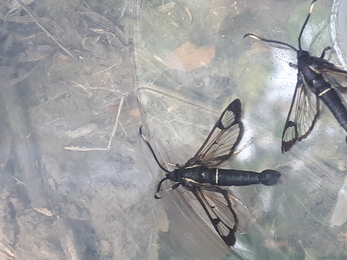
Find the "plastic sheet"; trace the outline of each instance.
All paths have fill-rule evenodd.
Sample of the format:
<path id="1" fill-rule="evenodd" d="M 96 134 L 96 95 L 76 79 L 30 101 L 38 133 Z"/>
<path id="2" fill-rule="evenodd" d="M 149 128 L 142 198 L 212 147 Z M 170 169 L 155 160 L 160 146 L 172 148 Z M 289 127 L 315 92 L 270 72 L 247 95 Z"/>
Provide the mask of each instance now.
<path id="1" fill-rule="evenodd" d="M 0 24 L 1 124 L 0 165 L 1 171 L 1 226 L 0 259 L 149 259 L 149 243 L 155 223 L 152 210 L 156 206 L 152 198 L 152 179 L 142 167 L 145 163 L 137 146 L 140 141 L 138 131 L 141 121 L 137 99 L 133 92 L 135 84 L 132 44 L 132 30 L 136 7 L 135 2 L 121 1 L 22 1 L 1 1 L 0 6 Z"/>
<path id="2" fill-rule="evenodd" d="M 310 2 L 299 4 L 292 2 L 253 2 L 249 6 L 247 2 L 211 1 L 186 1 L 171 2 L 142 1 L 135 33 L 136 59 L 138 86 L 137 91 L 144 115 L 147 135 L 164 166 L 169 168 L 178 163 L 182 165 L 194 155 L 225 106 L 235 98 L 241 98 L 246 129 L 241 150 L 226 167 L 259 171 L 269 167 L 282 172 L 282 183 L 273 187 L 253 187 L 231 188 L 231 192 L 235 195 L 249 208 L 250 212 L 244 212 L 241 219 L 254 219 L 239 230 L 235 247 L 230 250 L 224 247 L 194 200 L 182 189 L 162 191 L 163 198 L 157 206 L 165 210 L 166 228 L 158 232 L 158 259 L 338 259 L 345 254 L 342 237 L 344 230 L 330 226 L 330 220 L 345 173 L 345 134 L 326 108 L 308 139 L 297 144 L 288 154 L 280 155 L 280 139 L 296 82 L 296 70 L 289 66 L 289 62 L 296 63 L 296 52 L 275 48 L 265 44 L 242 38 L 245 33 L 252 32 L 267 38 L 284 41 L 296 46 L 299 33 L 307 14 Z M 330 33 L 330 19 L 331 5 L 318 0 L 303 36 L 303 47 L 313 55 L 320 56 L 322 50 L 331 44 Z M 148 155 L 154 178 L 158 181 L 165 175 L 156 167 L 148 150 Z M 337 61 L 336 56 L 329 55 L 329 60 Z M 215 50 L 214 57 L 210 57 L 214 46 Z"/>
<path id="3" fill-rule="evenodd" d="M 229 1 L 225 0 L 139 1 L 66 1 L 19 0 L 0 2 L 0 73 L 1 77 L 0 174 L 0 259 L 69 259 L 142 259 L 222 259 L 274 260 L 283 259 L 344 259 L 346 255 L 346 238 L 345 209 L 346 151 L 345 134 L 326 108 L 322 113 L 311 135 L 283 156 L 280 151 L 280 139 L 296 81 L 296 70 L 287 64 L 296 60 L 295 53 L 243 38 L 244 33 L 253 32 L 263 36 L 296 44 L 299 31 L 308 11 L 309 1 Z M 246 131 L 238 153 L 223 167 L 244 170 L 261 171 L 268 168 L 282 172 L 281 184 L 271 187 L 257 186 L 230 188 L 230 192 L 240 200 L 233 203 L 241 222 L 235 247 L 229 249 L 214 231 L 199 204 L 182 187 L 167 191 L 173 184 L 165 182 L 159 202 L 153 198 L 156 186 L 163 175 L 138 133 L 141 124 L 164 167 L 173 170 L 172 164 L 183 164 L 192 157 L 204 140 L 223 109 L 235 98 L 241 99 Z M 323 48 L 334 43 L 344 44 L 340 30 L 330 29 L 331 2 L 318 0 L 304 36 L 304 47 L 319 57 Z M 335 62 L 345 59 L 332 53 L 330 59 Z M 333 17 L 337 17 L 338 8 L 333 7 Z"/>

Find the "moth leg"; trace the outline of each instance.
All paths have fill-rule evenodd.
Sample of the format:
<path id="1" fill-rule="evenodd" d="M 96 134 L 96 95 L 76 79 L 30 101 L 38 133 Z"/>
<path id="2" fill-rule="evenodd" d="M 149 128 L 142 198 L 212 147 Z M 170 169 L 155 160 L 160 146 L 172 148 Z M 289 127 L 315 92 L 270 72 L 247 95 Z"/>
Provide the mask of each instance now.
<path id="1" fill-rule="evenodd" d="M 174 184 L 171 188 L 164 190 L 167 192 L 173 190 L 177 188 L 181 185 L 181 183 L 178 183 Z M 156 199 L 160 198 L 159 199 L 162 197 L 157 197 L 159 198 L 155 197 Z"/>
<path id="2" fill-rule="evenodd" d="M 161 197 L 159 197 L 160 190 L 162 183 L 166 180 L 170 178 L 165 177 L 167 178 L 162 179 L 159 183 L 157 187 L 156 194 L 155 192 L 154 198 L 157 199 L 161 199 Z"/>
<path id="3" fill-rule="evenodd" d="M 289 62 L 289 66 L 292 68 L 297 69 L 298 67 L 298 65 L 293 63 Z"/>
<path id="4" fill-rule="evenodd" d="M 161 186 L 164 181 L 170 179 L 167 177 L 163 179 L 159 182 L 159 183 L 157 187 L 157 189 L 155 195 L 154 194 L 155 199 L 161 199 L 161 197 L 159 195 Z M 181 183 L 177 183 L 175 184 L 170 188 L 165 191 L 168 191 L 173 190 L 177 188 L 181 185 Z"/>
<path id="5" fill-rule="evenodd" d="M 325 48 L 324 49 L 320 57 L 322 59 L 324 59 L 324 57 L 326 53 L 326 51 L 330 50 L 332 48 L 329 46 Z"/>
<path id="6" fill-rule="evenodd" d="M 181 183 L 177 183 L 175 184 L 170 188 L 166 190 L 166 192 L 169 191 L 173 190 L 177 188 L 181 185 Z"/>
<path id="7" fill-rule="evenodd" d="M 177 188 L 181 185 L 181 183 L 177 183 L 173 185 L 169 190 L 173 189 L 171 190 L 173 190 Z"/>

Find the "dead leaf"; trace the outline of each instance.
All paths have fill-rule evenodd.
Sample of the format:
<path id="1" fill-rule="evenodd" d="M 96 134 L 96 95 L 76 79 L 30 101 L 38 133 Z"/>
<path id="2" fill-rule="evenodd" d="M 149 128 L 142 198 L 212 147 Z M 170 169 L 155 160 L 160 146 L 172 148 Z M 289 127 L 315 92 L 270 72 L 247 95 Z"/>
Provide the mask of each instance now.
<path id="1" fill-rule="evenodd" d="M 178 48 L 171 54 L 163 60 L 156 56 L 154 57 L 167 66 L 168 68 L 180 70 L 184 71 L 188 71 L 196 69 L 205 66 L 210 63 L 210 62 L 215 55 L 215 46 L 209 46 L 205 45 L 200 47 L 193 44 L 189 42 L 186 42 Z"/>

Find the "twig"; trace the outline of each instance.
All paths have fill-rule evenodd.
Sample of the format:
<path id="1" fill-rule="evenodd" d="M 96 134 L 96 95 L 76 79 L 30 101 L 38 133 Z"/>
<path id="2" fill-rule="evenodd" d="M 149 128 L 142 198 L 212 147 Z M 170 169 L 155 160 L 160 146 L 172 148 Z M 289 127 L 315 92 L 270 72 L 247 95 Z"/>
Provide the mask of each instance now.
<path id="1" fill-rule="evenodd" d="M 25 183 L 21 181 L 17 178 L 10 174 L 8 175 L 11 177 L 19 183 L 25 186 L 27 185 Z"/>
<path id="2" fill-rule="evenodd" d="M 78 87 L 82 88 L 86 93 L 88 97 L 92 97 L 93 94 L 91 92 L 87 87 L 84 87 L 84 85 L 78 83 L 73 81 L 68 81 L 74 84 Z M 90 88 L 89 84 L 88 87 Z"/>
<path id="3" fill-rule="evenodd" d="M 193 19 L 191 11 L 189 10 L 187 6 L 184 6 L 184 8 L 186 12 L 187 13 L 189 18 L 188 25 L 191 24 L 191 23 Z"/>
<path id="4" fill-rule="evenodd" d="M 118 20 L 117 19 L 117 23 L 121 20 L 124 15 L 125 12 L 127 8 L 128 3 L 127 2 L 129 1 L 123 1 L 123 5 L 125 5 L 121 7 L 123 8 L 120 16 Z"/>
<path id="5" fill-rule="evenodd" d="M 106 151 L 109 149 L 107 148 L 94 148 L 82 147 L 70 146 L 68 147 L 64 147 L 65 150 L 72 151 Z"/>
<path id="6" fill-rule="evenodd" d="M 121 99 L 117 114 L 116 118 L 112 131 L 111 131 L 109 140 L 108 144 L 106 148 L 98 147 L 95 148 L 81 147 L 72 146 L 64 147 L 65 150 L 74 151 L 84 151 L 88 152 L 89 151 L 107 151 L 109 150 L 116 131 L 117 129 L 118 124 L 120 124 L 119 119 L 121 110 L 124 102 L 125 97 L 124 95 Z M 124 132 L 124 129 L 123 130 Z"/>
<path id="7" fill-rule="evenodd" d="M 59 43 L 57 39 L 55 39 L 53 35 L 37 21 L 41 19 L 38 17 L 33 13 L 31 11 L 22 1 L 23 0 L 17 0 L 21 5 L 24 10 L 28 13 L 28 15 L 32 17 L 34 21 L 47 35 L 50 38 L 66 53 L 71 57 L 74 58 L 74 57 L 63 45 Z"/>
<path id="8" fill-rule="evenodd" d="M 93 73 L 92 75 L 94 76 L 100 74 L 109 70 L 121 64 L 122 63 L 122 59 L 120 62 L 113 65 L 105 69 L 98 72 Z"/>
<path id="9" fill-rule="evenodd" d="M 3 238 L 0 242 L 0 245 L 1 243 L 3 249 L 0 249 L 0 252 L 8 258 L 9 256 L 12 259 L 14 259 L 15 255 L 14 253 L 15 251 L 13 247 L 4 239 Z"/>
<path id="10" fill-rule="evenodd" d="M 38 68 L 39 64 L 38 62 L 36 65 L 36 66 L 27 72 L 25 73 L 21 76 L 17 78 L 13 79 L 10 81 L 10 85 L 13 86 L 24 80 L 26 78 L 33 72 Z"/>
<path id="11" fill-rule="evenodd" d="M 118 108 L 118 110 L 115 123 L 110 135 L 110 139 L 107 147 L 109 149 L 111 145 L 112 141 L 113 138 L 117 129 L 119 119 L 120 115 L 120 112 L 122 108 L 124 100 L 124 95 L 121 99 L 120 104 Z"/>

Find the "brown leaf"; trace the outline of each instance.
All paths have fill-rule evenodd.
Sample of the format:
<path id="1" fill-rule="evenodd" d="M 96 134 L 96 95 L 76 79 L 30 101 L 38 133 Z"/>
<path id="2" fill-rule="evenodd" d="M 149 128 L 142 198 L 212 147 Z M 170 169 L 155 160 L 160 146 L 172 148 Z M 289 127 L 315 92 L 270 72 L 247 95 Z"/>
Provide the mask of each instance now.
<path id="1" fill-rule="evenodd" d="M 189 42 L 186 42 L 178 48 L 171 54 L 163 60 L 156 56 L 155 57 L 169 68 L 185 71 L 193 70 L 207 65 L 212 59 L 215 55 L 215 46 L 209 46 L 205 45 L 200 47 L 193 44 Z"/>

